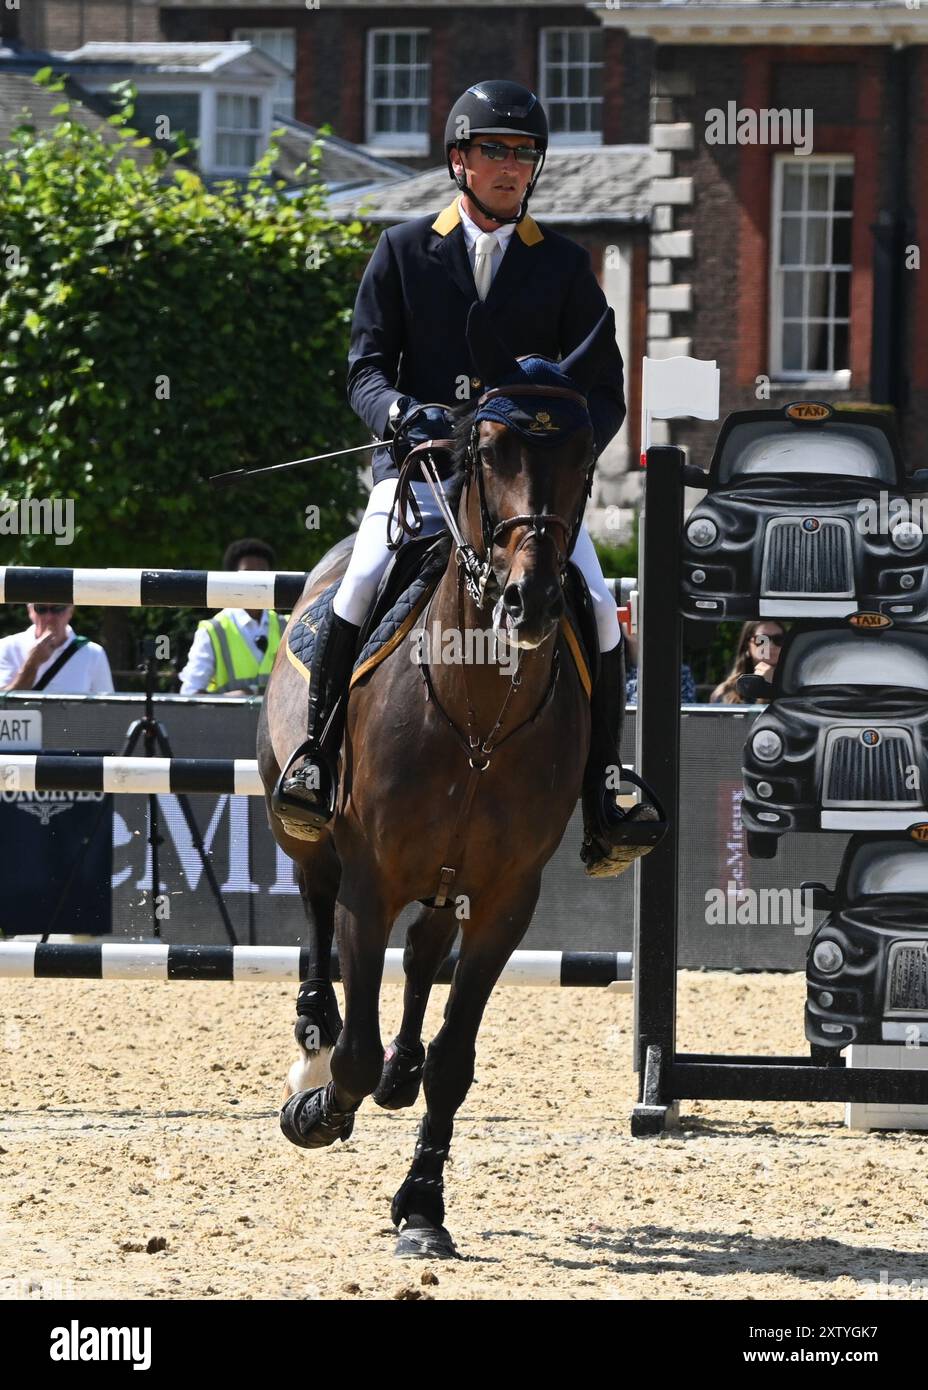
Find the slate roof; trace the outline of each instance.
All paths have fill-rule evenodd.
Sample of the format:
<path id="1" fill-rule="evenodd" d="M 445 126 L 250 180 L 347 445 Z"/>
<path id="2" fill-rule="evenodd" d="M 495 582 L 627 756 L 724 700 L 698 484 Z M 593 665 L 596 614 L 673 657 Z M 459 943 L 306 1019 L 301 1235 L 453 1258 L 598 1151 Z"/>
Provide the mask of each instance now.
<path id="1" fill-rule="evenodd" d="M 64 91 L 52 92 L 32 81 L 33 73 L 54 60 L 47 54 L 38 59 L 33 55 L 25 62 L 7 49 L 0 48 L 0 151 L 9 146 L 12 129 L 26 122 L 34 126 L 39 134 L 57 126 L 63 117 L 51 115 L 52 110 L 66 100 L 73 104 L 72 114 L 86 127 L 101 132 L 107 141 L 115 142 L 118 132 L 105 119 L 116 110 L 104 95 L 89 92 L 67 75 L 64 79 Z M 151 161 L 153 150 L 144 148 L 131 150 L 131 156 L 143 163 Z"/>
<path id="2" fill-rule="evenodd" d="M 651 208 L 652 150 L 643 144 L 561 150 L 550 147 L 539 182 L 529 204 L 532 215 L 551 224 L 566 223 L 574 225 L 593 222 L 638 223 L 649 221 Z M 356 215 L 361 204 L 365 204 L 364 218 L 373 222 L 394 223 L 429 214 L 446 206 L 455 195 L 455 187 L 445 167 L 426 170 L 394 182 L 332 194 L 328 205 L 334 217 L 347 219 Z"/>
<path id="3" fill-rule="evenodd" d="M 104 93 L 89 92 L 78 80 L 82 69 L 66 56 L 24 49 L 20 43 L 0 47 L 0 151 L 9 145 L 11 129 L 25 121 L 24 108 L 30 113 L 30 121 L 40 133 L 54 127 L 62 119 L 49 113 L 66 98 L 75 103 L 73 115 L 89 128 L 102 131 L 107 140 L 115 140 L 115 131 L 105 118 L 116 110 Z M 334 135 L 322 135 L 323 153 L 320 169 L 322 178 L 330 190 L 339 191 L 362 186 L 375 188 L 387 180 L 404 179 L 412 172 L 409 166 L 374 155 Z M 316 127 L 282 117 L 273 119 L 272 127 L 282 127 L 285 133 L 276 139 L 281 153 L 274 173 L 292 183 L 306 182 L 306 175 L 294 180 L 293 170 L 307 159 L 308 146 L 319 133 Z M 65 75 L 65 91 L 52 93 L 31 81 L 34 73 L 48 65 Z M 143 163 L 152 158 L 151 149 L 133 149 L 128 153 Z M 248 45 L 210 45 L 213 50 Z M 149 50 L 161 45 L 140 45 Z M 131 76 L 132 64 L 126 71 Z"/>
<path id="4" fill-rule="evenodd" d="M 145 43 L 89 42 L 76 49 L 57 54 L 60 59 L 99 71 L 130 69 L 155 71 L 165 73 L 196 73 L 209 74 L 247 55 L 257 55 L 260 65 L 285 77 L 289 70 L 271 56 L 243 41 L 213 42 L 184 42 Z"/>
<path id="5" fill-rule="evenodd" d="M 407 165 L 373 155 L 360 147 L 333 135 L 322 135 L 321 177 L 333 192 L 363 187 L 377 187 L 390 180 L 405 179 L 413 172 Z M 301 163 L 307 160 L 308 147 L 319 134 L 317 127 L 282 117 L 274 117 L 271 128 L 282 127 L 285 133 L 277 138 L 280 155 L 275 170 L 278 176 L 297 183 L 306 182 L 305 175 L 295 180 L 293 171 Z"/>

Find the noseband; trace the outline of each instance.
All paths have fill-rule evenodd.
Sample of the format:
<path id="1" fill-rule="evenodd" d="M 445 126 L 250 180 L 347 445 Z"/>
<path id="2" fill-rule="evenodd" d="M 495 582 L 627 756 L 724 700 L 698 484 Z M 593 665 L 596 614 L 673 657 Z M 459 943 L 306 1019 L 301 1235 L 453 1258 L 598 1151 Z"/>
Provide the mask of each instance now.
<path id="1" fill-rule="evenodd" d="M 487 504 L 483 471 L 477 445 L 480 421 L 474 419 L 465 457 L 465 484 L 468 488 L 473 480 L 477 481 L 483 553 L 482 558 L 463 535 L 446 501 L 430 455 L 431 450 L 453 448 L 453 440 L 431 440 L 415 446 L 407 455 L 400 468 L 396 495 L 388 521 L 388 547 L 394 551 L 402 543 L 404 535 L 417 536 L 421 528 L 422 520 L 411 485 L 418 466 L 422 467 L 455 542 L 457 563 L 461 567 L 468 592 L 480 610 L 486 605 L 488 584 L 493 577 L 492 552 L 514 529 L 524 527 L 525 531 L 513 553 L 511 565 L 522 548 L 532 539 L 552 541 L 557 558 L 560 584 L 564 584 L 567 562 L 582 524 L 583 504 L 571 524 L 555 513 L 519 515 L 494 522 Z M 586 396 L 570 388 L 528 383 L 492 388 L 478 398 L 475 415 L 484 403 L 494 397 L 523 395 L 566 398 L 587 408 Z M 595 456 L 587 470 L 584 500 L 591 492 Z M 412 523 L 406 520 L 407 507 L 412 513 Z M 399 535 L 394 535 L 394 525 L 399 526 Z"/>

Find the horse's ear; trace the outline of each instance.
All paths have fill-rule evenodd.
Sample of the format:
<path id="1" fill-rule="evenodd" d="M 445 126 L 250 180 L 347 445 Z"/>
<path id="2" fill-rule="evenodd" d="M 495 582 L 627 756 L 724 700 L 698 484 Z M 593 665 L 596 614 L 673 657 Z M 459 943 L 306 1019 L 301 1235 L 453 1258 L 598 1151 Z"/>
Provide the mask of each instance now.
<path id="1" fill-rule="evenodd" d="M 489 314 L 482 301 L 477 300 L 472 305 L 468 314 L 466 329 L 467 341 L 475 369 L 487 388 L 510 376 L 519 372 L 518 362 L 499 337 L 493 325 Z"/>
<path id="2" fill-rule="evenodd" d="M 571 378 L 585 393 L 593 383 L 603 354 L 609 345 L 615 343 L 615 317 L 613 308 L 608 307 L 587 337 L 567 357 L 558 363 L 558 369 Z"/>

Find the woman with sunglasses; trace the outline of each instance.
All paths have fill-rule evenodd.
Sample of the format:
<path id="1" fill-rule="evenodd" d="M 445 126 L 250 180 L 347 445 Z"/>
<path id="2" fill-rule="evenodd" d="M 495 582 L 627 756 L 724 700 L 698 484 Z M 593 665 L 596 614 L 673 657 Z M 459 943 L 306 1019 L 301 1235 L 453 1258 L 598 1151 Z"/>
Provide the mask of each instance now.
<path id="1" fill-rule="evenodd" d="M 33 626 L 0 640 L 0 691 L 49 691 L 59 693 L 82 694 L 112 693 L 114 689 L 111 671 L 106 653 L 100 645 L 76 635 L 70 623 L 74 610 L 73 605 L 37 603 L 26 605 Z"/>
<path id="2" fill-rule="evenodd" d="M 744 675 L 759 675 L 772 684 L 781 649 L 785 638 L 785 630 L 782 624 L 774 620 L 755 620 L 744 624 L 739 637 L 732 669 L 724 681 L 716 687 L 710 698 L 710 703 L 724 703 L 729 704 L 744 703 L 736 688 L 738 679 Z M 770 695 L 756 699 L 756 703 L 769 703 Z"/>
<path id="3" fill-rule="evenodd" d="M 453 435 L 453 409 L 474 401 L 484 389 L 467 347 L 466 320 L 475 299 L 485 302 L 496 331 L 514 357 L 535 355 L 559 361 L 586 339 L 609 306 L 584 249 L 551 227 L 536 223 L 526 211 L 548 148 L 548 120 L 536 96 L 518 83 L 500 80 L 477 83 L 458 98 L 447 118 L 445 136 L 447 169 L 460 194 L 443 210 L 390 227 L 381 236 L 363 276 L 354 308 L 347 378 L 349 403 L 378 439 L 393 442 L 372 455 L 374 487 L 330 615 L 320 626 L 311 663 L 307 739 L 292 753 L 271 801 L 292 834 L 305 825 L 314 833 L 330 819 L 348 684 L 359 632 L 391 555 L 387 545 L 387 518 L 393 502 L 399 466 L 416 444 Z M 584 857 L 589 872 L 630 836 L 612 791 L 625 701 L 624 654 L 614 601 L 585 527 L 581 527 L 571 558 L 588 583 L 603 658 L 591 701 L 592 735 L 583 796 L 586 831 Z M 587 398 L 597 456 L 616 435 L 625 417 L 623 360 L 613 340 Z M 442 530 L 444 522 L 427 483 L 412 482 L 425 536 Z M 439 475 L 449 477 L 450 458 Z"/>

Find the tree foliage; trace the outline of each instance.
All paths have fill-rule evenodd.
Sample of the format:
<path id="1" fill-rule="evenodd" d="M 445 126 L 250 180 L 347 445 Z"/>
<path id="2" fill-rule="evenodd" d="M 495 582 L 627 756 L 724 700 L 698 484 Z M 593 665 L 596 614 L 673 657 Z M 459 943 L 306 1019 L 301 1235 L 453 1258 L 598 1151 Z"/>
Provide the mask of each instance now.
<path id="1" fill-rule="evenodd" d="M 371 235 L 360 221 L 342 224 L 328 217 L 318 168 L 320 143 L 310 149 L 311 183 L 294 196 L 271 173 L 277 153 L 272 146 L 243 184 L 228 180 L 210 187 L 193 171 L 132 129 L 131 92 L 123 92 L 106 134 L 83 123 L 66 100 L 53 110 L 60 122 L 47 133 L 23 123 L 0 162 L 0 499 L 73 498 L 76 538 L 66 549 L 47 536 L 0 536 L 0 563 L 216 568 L 226 543 L 241 535 L 261 535 L 276 545 L 279 568 L 307 569 L 350 525 L 348 518 L 362 499 L 356 455 L 220 491 L 207 482 L 209 474 L 282 461 L 361 443 L 367 437 L 345 400 L 345 365 L 355 288 L 371 248 Z M 56 92 L 64 86 L 46 69 L 36 80 Z"/>

